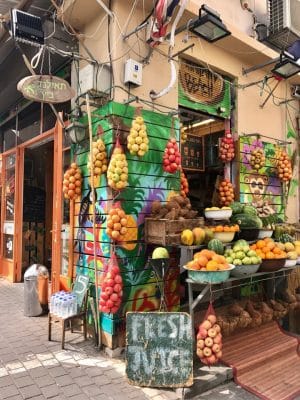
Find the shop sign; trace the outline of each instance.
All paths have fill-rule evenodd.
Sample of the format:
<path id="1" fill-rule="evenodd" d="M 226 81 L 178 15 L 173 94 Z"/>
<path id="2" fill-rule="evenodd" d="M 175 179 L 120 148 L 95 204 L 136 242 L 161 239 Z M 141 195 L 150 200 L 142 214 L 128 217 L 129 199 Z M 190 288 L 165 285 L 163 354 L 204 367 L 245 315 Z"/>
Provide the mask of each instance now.
<path id="1" fill-rule="evenodd" d="M 193 385 L 193 348 L 191 318 L 189 314 L 178 312 L 128 312 L 126 316 L 126 372 L 129 382 L 134 385 L 154 387 L 184 387 Z"/>
<path id="2" fill-rule="evenodd" d="M 27 77 L 18 82 L 17 88 L 23 95 L 27 99 L 39 102 L 48 103 L 62 103 L 68 101 L 75 96 L 75 92 L 73 88 L 70 87 L 69 83 L 65 80 L 61 78 L 55 76 L 47 75 L 36 75 Z"/>
<path id="3" fill-rule="evenodd" d="M 179 81 L 182 88 L 185 94 L 190 100 L 204 104 L 214 104 L 218 103 L 223 99 L 224 95 L 224 91 L 225 87 L 223 78 L 217 74 L 213 73 L 207 68 L 202 68 L 193 64 L 181 63 L 179 73 Z"/>
<path id="4" fill-rule="evenodd" d="M 182 168 L 188 170 L 203 171 L 205 170 L 204 159 L 204 138 L 199 136 L 188 134 L 187 137 L 186 142 L 181 145 L 182 163 Z"/>

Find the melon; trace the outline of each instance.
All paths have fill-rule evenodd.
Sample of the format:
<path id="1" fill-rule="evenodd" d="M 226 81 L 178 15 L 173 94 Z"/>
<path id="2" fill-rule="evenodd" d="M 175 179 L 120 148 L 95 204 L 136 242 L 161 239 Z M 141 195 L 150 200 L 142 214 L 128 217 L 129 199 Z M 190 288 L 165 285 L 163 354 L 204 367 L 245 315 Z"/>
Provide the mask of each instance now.
<path id="1" fill-rule="evenodd" d="M 223 255 L 224 253 L 224 246 L 222 242 L 218 239 L 213 239 L 208 242 L 208 246 L 207 246 L 209 250 L 211 250 L 216 251 L 214 252 L 220 255 Z"/>

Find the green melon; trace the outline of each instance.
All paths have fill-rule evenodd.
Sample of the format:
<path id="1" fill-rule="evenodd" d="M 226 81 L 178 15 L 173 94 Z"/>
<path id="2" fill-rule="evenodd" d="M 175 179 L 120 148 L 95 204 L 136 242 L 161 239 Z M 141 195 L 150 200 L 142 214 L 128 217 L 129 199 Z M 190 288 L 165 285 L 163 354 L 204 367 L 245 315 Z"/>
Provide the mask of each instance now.
<path id="1" fill-rule="evenodd" d="M 214 252 L 220 255 L 223 255 L 224 253 L 224 246 L 222 242 L 218 239 L 213 239 L 209 241 L 207 246 L 209 250 L 211 250 L 216 251 Z"/>
<path id="2" fill-rule="evenodd" d="M 261 229 L 262 227 L 262 222 L 260 218 L 254 215 L 244 214 L 237 214 L 232 216 L 231 219 L 232 222 L 237 224 L 239 225 L 241 229 L 250 228 L 254 228 Z"/>
<path id="3" fill-rule="evenodd" d="M 254 206 L 250 205 L 245 205 L 243 211 L 244 214 L 253 215 L 253 216 L 257 216 L 257 210 Z"/>
<path id="4" fill-rule="evenodd" d="M 233 214 L 239 214 L 243 213 L 244 205 L 238 202 L 234 202 L 230 204 L 230 208 L 232 209 Z"/>

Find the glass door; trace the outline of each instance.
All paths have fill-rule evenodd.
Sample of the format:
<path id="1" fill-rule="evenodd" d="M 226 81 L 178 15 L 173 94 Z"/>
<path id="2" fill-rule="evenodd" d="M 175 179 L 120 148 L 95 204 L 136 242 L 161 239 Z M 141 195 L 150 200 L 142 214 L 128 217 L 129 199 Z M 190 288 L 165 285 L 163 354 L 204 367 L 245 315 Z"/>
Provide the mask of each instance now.
<path id="1" fill-rule="evenodd" d="M 17 245 L 15 223 L 17 216 L 15 210 L 17 199 L 16 189 L 18 180 L 18 170 L 17 166 L 18 158 L 18 151 L 13 152 L 2 156 L 2 191 L 1 202 L 3 206 L 1 208 L 2 212 L 1 221 L 1 253 L 0 274 L 6 277 L 13 282 L 19 281 L 18 276 L 17 265 L 15 257 L 15 253 Z"/>

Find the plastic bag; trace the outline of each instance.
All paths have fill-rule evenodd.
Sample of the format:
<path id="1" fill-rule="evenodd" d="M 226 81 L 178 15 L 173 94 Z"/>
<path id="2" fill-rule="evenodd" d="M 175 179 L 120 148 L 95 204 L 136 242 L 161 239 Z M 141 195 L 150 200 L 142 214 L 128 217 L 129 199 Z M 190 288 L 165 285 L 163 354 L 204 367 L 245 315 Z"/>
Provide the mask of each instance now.
<path id="1" fill-rule="evenodd" d="M 221 359 L 222 355 L 222 337 L 221 330 L 220 326 L 216 322 L 217 318 L 212 303 L 210 303 L 206 313 L 203 322 L 199 326 L 197 336 L 197 348 L 196 352 L 202 363 L 208 365 L 212 365 L 216 363 Z"/>
<path id="2" fill-rule="evenodd" d="M 103 275 L 103 278 L 101 286 L 101 293 L 99 303 L 99 310 L 102 312 L 115 314 L 119 309 L 122 301 L 123 291 L 123 282 L 118 263 L 115 253 L 113 253 L 106 267 L 106 269 Z"/>

